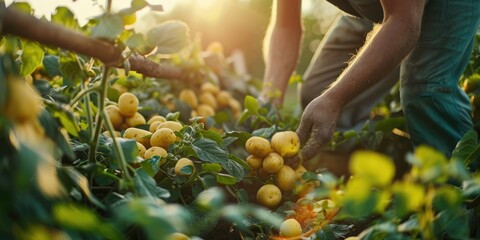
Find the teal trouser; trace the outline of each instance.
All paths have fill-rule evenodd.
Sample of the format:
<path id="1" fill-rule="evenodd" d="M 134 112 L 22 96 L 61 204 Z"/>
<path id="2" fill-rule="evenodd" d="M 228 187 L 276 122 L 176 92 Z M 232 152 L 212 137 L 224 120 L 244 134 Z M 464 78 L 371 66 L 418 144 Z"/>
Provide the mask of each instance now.
<path id="1" fill-rule="evenodd" d="M 458 141 L 472 126 L 470 115 L 470 104 L 467 96 L 458 86 L 458 81 L 468 61 L 472 50 L 474 36 L 478 26 L 480 14 L 479 5 L 480 0 L 431 0 L 426 4 L 422 25 L 422 31 L 418 44 L 402 63 L 400 68 L 401 94 L 403 108 L 411 138 L 414 145 L 427 144 L 449 155 Z M 369 20 L 355 18 L 348 16 L 342 16 L 332 27 L 326 35 L 306 73 L 306 81 L 302 87 L 301 97 L 303 107 L 320 94 L 331 82 L 335 80 L 345 67 L 348 60 L 363 44 L 366 35 L 371 29 L 372 24 Z M 381 98 L 387 94 L 389 89 L 398 79 L 398 69 L 370 89 L 355 97 L 342 111 L 337 128 L 343 130 L 360 126 L 368 119 L 370 111 Z M 371 5 L 378 4 L 378 0 L 349 0 L 350 4 L 364 16 L 368 16 L 369 12 L 379 8 Z"/>

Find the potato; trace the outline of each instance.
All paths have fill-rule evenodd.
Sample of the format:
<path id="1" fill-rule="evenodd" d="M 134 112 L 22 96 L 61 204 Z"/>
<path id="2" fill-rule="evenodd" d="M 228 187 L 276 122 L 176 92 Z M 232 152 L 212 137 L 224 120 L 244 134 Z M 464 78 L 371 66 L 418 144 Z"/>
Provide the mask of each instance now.
<path id="1" fill-rule="evenodd" d="M 154 121 L 156 122 L 151 123 L 149 127 L 149 131 L 153 133 L 155 132 L 160 124 L 162 124 L 162 122 L 158 121 Z"/>
<path id="2" fill-rule="evenodd" d="M 284 161 L 282 157 L 277 153 L 276 152 L 272 152 L 264 158 L 262 165 L 263 168 L 266 172 L 271 173 L 275 173 L 279 171 L 284 165 Z"/>
<path id="3" fill-rule="evenodd" d="M 195 109 L 198 105 L 198 100 L 196 95 L 194 91 L 190 89 L 183 89 L 179 94 L 179 100 L 180 100 L 184 102 L 188 105 L 191 107 L 189 108 Z"/>
<path id="4" fill-rule="evenodd" d="M 263 158 L 252 155 L 249 155 L 246 160 L 247 164 L 251 167 L 252 170 L 257 170 L 261 168 L 262 166 Z"/>
<path id="5" fill-rule="evenodd" d="M 193 169 L 192 174 L 195 171 L 194 164 L 190 159 L 186 158 L 182 158 L 178 160 L 175 166 L 175 173 L 178 175 L 184 176 L 188 176 L 190 174 L 185 174 L 181 172 L 181 169 L 184 167 L 189 165 L 193 167 Z"/>
<path id="6" fill-rule="evenodd" d="M 300 223 L 295 219 L 293 217 L 282 222 L 280 226 L 280 236 L 285 237 L 297 237 L 301 235 L 302 235 L 302 229 Z"/>
<path id="7" fill-rule="evenodd" d="M 109 131 L 104 131 L 102 134 L 107 137 L 111 138 L 112 137 Z M 114 136 L 117 137 L 121 137 L 121 133 L 117 131 L 114 131 Z"/>
<path id="8" fill-rule="evenodd" d="M 123 137 L 129 139 L 133 139 L 145 146 L 147 148 L 151 147 L 150 143 L 150 139 L 146 138 L 146 136 L 148 136 L 152 134 L 151 132 L 141 129 L 130 127 L 125 130 Z"/>
<path id="9" fill-rule="evenodd" d="M 229 106 L 232 111 L 233 115 L 235 118 L 239 118 L 242 112 L 242 107 L 240 102 L 233 98 L 231 98 L 229 102 Z"/>
<path id="10" fill-rule="evenodd" d="M 144 147 L 143 144 L 142 144 L 138 142 L 136 142 L 138 151 L 138 156 L 139 156 L 143 158 L 144 158 L 144 154 L 146 151 L 145 145 Z"/>
<path id="11" fill-rule="evenodd" d="M 216 99 L 219 107 L 223 108 L 224 107 L 228 107 L 230 103 L 231 98 L 232 98 L 230 93 L 222 90 L 217 94 Z"/>
<path id="12" fill-rule="evenodd" d="M 215 95 L 209 92 L 202 92 L 199 97 L 199 102 L 203 104 L 209 105 L 210 106 L 214 109 L 216 109 L 218 108 L 218 104 Z"/>
<path id="13" fill-rule="evenodd" d="M 204 104 L 200 104 L 197 108 L 196 114 L 199 116 L 206 117 L 214 116 L 215 114 L 215 110 L 211 106 Z"/>
<path id="14" fill-rule="evenodd" d="M 139 104 L 139 100 L 138 99 L 134 94 L 127 92 L 122 94 L 121 94 L 118 100 L 118 106 L 120 110 L 120 113 L 125 117 L 130 117 L 134 116 L 138 109 Z"/>
<path id="15" fill-rule="evenodd" d="M 124 120 L 122 116 L 118 107 L 114 105 L 109 105 L 105 107 L 106 112 L 114 128 L 117 130 L 121 129 L 122 124 Z"/>
<path id="16" fill-rule="evenodd" d="M 280 202 L 282 198 L 282 194 L 279 188 L 276 186 L 272 184 L 266 184 L 260 188 L 257 192 L 256 197 L 258 202 L 262 205 L 269 208 L 273 208 L 277 206 Z"/>
<path id="17" fill-rule="evenodd" d="M 285 165 L 284 164 L 276 174 L 276 184 L 282 191 L 287 192 L 292 190 L 296 187 L 295 186 L 297 180 L 295 172 L 290 166 Z"/>
<path id="18" fill-rule="evenodd" d="M 270 142 L 266 139 L 256 136 L 252 136 L 254 137 L 251 137 L 247 140 L 245 145 L 246 151 L 250 154 L 258 157 L 262 157 L 262 158 L 266 156 L 274 150 L 271 147 Z"/>
<path id="19" fill-rule="evenodd" d="M 147 120 L 147 124 L 149 124 L 149 125 L 153 123 L 154 122 L 164 122 L 166 121 L 165 117 L 157 115 L 150 117 L 148 121 Z"/>
<path id="20" fill-rule="evenodd" d="M 168 146 L 176 141 L 176 136 L 172 130 L 168 128 L 161 128 L 156 130 L 153 134 L 150 139 L 150 142 L 152 146 L 157 146 L 162 147 L 166 149 L 168 148 Z"/>
<path id="21" fill-rule="evenodd" d="M 162 158 L 162 160 L 159 161 L 159 165 L 162 165 L 166 160 L 167 155 L 168 157 L 168 153 L 164 148 L 160 147 L 152 146 L 154 147 L 151 147 L 147 150 L 145 151 L 144 155 L 144 159 L 149 159 L 155 156 L 158 156 Z M 164 157 L 166 159 L 163 159 Z"/>
<path id="22" fill-rule="evenodd" d="M 201 85 L 201 91 L 204 92 L 209 92 L 213 94 L 214 95 L 218 94 L 220 90 L 219 87 L 210 82 L 206 82 Z"/>
<path id="23" fill-rule="evenodd" d="M 284 131 L 282 132 L 278 132 L 274 134 L 271 140 L 271 144 L 273 149 L 283 157 L 292 157 L 296 155 L 299 151 L 300 147 L 300 141 L 298 136 L 295 132 L 291 131 Z"/>
<path id="24" fill-rule="evenodd" d="M 183 127 L 181 123 L 174 121 L 166 121 L 158 126 L 157 129 L 164 128 L 168 128 L 174 131 L 180 131 Z"/>
<path id="25" fill-rule="evenodd" d="M 296 169 L 294 169 L 297 180 L 301 180 L 302 179 L 302 175 L 306 172 L 307 172 L 307 171 L 304 166 L 300 164 Z"/>
<path id="26" fill-rule="evenodd" d="M 130 127 L 134 127 L 140 125 L 145 125 L 146 123 L 146 121 L 144 117 L 140 113 L 136 112 L 133 116 L 125 119 L 126 124 Z"/>
<path id="27" fill-rule="evenodd" d="M 18 78 L 8 77 L 8 90 L 9 94 L 7 100 L 5 110 L 5 115 L 16 121 L 20 123 L 28 122 L 29 120 L 36 119 L 40 113 L 42 109 L 42 98 L 37 93 L 27 82 L 22 79 Z"/>

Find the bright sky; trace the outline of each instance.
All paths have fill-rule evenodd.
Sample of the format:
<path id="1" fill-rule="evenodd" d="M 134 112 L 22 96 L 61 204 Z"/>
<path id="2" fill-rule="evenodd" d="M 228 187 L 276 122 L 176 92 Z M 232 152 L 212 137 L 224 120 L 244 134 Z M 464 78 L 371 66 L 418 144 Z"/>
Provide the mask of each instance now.
<path id="1" fill-rule="evenodd" d="M 87 19 L 102 13 L 102 8 L 108 0 L 75 0 L 77 1 L 69 0 L 4 0 L 7 6 L 13 2 L 28 2 L 35 11 L 36 17 L 46 16 L 48 19 L 57 6 L 65 6 L 74 12 L 75 16 L 77 16 L 80 23 L 81 24 L 87 23 Z M 151 4 L 159 4 L 163 5 L 164 10 L 169 12 L 175 5 L 185 0 L 146 0 Z M 124 9 L 130 6 L 130 0 L 112 0 L 113 4 L 112 6 L 114 10 Z M 208 8 L 222 0 L 198 0 L 194 2 L 202 7 Z M 302 8 L 304 12 L 312 10 L 312 0 L 304 0 Z"/>
<path id="2" fill-rule="evenodd" d="M 69 8 L 78 18 L 81 24 L 86 23 L 88 18 L 102 14 L 102 7 L 105 6 L 106 0 L 75 0 L 77 1 L 69 0 L 4 0 L 7 6 L 13 2 L 28 2 L 32 7 L 35 11 L 35 15 L 39 17 L 41 16 L 45 16 L 48 18 L 54 12 L 56 7 L 61 6 L 65 6 Z M 173 7 L 179 0 L 147 0 L 151 4 L 159 4 L 163 5 L 164 10 L 167 11 Z M 112 7 L 115 10 L 123 9 L 130 6 L 130 0 L 113 0 Z M 213 0 L 204 0 L 208 2 Z M 99 4 L 94 3 L 96 2 Z M 100 4 L 101 6 L 97 5 Z"/>

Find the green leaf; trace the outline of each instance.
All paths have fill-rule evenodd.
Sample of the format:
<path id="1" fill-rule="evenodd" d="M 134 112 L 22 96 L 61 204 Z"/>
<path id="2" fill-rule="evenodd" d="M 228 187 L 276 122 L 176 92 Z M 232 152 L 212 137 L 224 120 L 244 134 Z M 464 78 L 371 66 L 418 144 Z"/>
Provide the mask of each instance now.
<path id="1" fill-rule="evenodd" d="M 217 187 L 212 187 L 200 193 L 195 201 L 195 205 L 201 208 L 202 209 L 210 210 L 217 209 L 223 205 L 225 200 L 225 195 L 221 188 Z"/>
<path id="2" fill-rule="evenodd" d="M 44 130 L 46 135 L 57 144 L 57 146 L 62 152 L 66 156 L 71 160 L 75 160 L 75 155 L 72 150 L 70 145 L 67 141 L 64 136 L 61 132 L 59 126 L 55 120 L 50 114 L 47 110 L 43 110 L 39 116 L 39 120 Z"/>
<path id="3" fill-rule="evenodd" d="M 244 105 L 247 110 L 253 113 L 257 113 L 259 106 L 257 99 L 249 95 L 247 95 L 244 100 Z"/>
<path id="4" fill-rule="evenodd" d="M 28 14 L 32 14 L 32 10 L 33 11 L 30 5 L 26 2 L 15 2 L 8 6 L 11 7 L 12 7 L 18 10 Z"/>
<path id="5" fill-rule="evenodd" d="M 435 209 L 439 211 L 451 209 L 457 207 L 461 204 L 462 201 L 461 194 L 457 189 L 452 186 L 443 186 L 437 189 L 436 188 L 435 195 L 433 201 L 433 205 Z"/>
<path id="6" fill-rule="evenodd" d="M 261 128 L 256 130 L 252 132 L 252 136 L 257 136 L 262 137 L 268 139 L 270 139 L 277 130 L 277 129 L 276 125 L 272 125 L 271 127 L 265 128 Z"/>
<path id="7" fill-rule="evenodd" d="M 138 150 L 137 145 L 135 140 L 133 139 L 116 138 L 116 140 L 120 145 L 121 149 L 122 148 L 125 159 L 128 163 L 132 163 L 136 162 L 136 159 L 138 154 Z M 118 163 L 119 159 L 115 152 L 114 147 L 115 147 L 112 139 L 108 137 L 108 143 L 110 150 L 110 158 L 114 161 Z"/>
<path id="8" fill-rule="evenodd" d="M 155 156 L 151 158 L 143 161 L 139 164 L 143 167 L 141 168 L 152 177 L 153 177 L 160 171 L 160 167 L 161 157 L 159 156 Z"/>
<path id="9" fill-rule="evenodd" d="M 82 80 L 86 78 L 85 74 L 82 68 L 77 60 L 77 55 L 71 53 L 69 54 L 64 54 L 60 55 L 59 63 L 60 67 L 60 72 L 61 72 L 64 79 L 67 83 L 69 82 L 74 84 L 75 85 L 79 84 Z"/>
<path id="10" fill-rule="evenodd" d="M 59 57 L 54 55 L 45 55 L 43 59 L 43 65 L 49 77 L 53 78 L 53 77 L 61 75 L 59 61 Z"/>
<path id="11" fill-rule="evenodd" d="M 103 203 L 100 202 L 90 190 L 87 178 L 76 170 L 75 168 L 71 167 L 62 167 L 65 172 L 71 179 L 82 191 L 89 200 L 97 206 L 103 209 L 106 209 Z"/>
<path id="12" fill-rule="evenodd" d="M 157 185 L 154 179 L 150 176 L 142 169 L 137 169 L 136 173 L 134 178 L 135 186 L 141 196 L 147 196 L 153 198 L 168 198 L 170 197 L 170 193 L 169 191 L 158 186 Z"/>
<path id="13" fill-rule="evenodd" d="M 226 163 L 222 164 L 223 167 L 228 173 L 236 178 L 239 183 L 244 177 L 245 175 L 245 169 L 249 169 L 251 168 L 247 165 L 249 167 L 245 167 L 242 165 L 246 164 L 245 161 L 241 160 L 239 161 L 243 163 L 239 163 L 238 164 L 237 159 L 239 159 L 232 155 L 229 155 L 229 159 L 234 159 L 231 161 L 227 161 Z"/>
<path id="14" fill-rule="evenodd" d="M 58 224 L 65 227 L 78 230 L 85 231 L 91 231 L 97 228 L 100 223 L 101 223 L 96 215 L 90 210 L 86 208 L 78 206 L 68 203 L 62 203 L 53 206 L 52 213 L 53 217 Z"/>
<path id="15" fill-rule="evenodd" d="M 220 164 L 216 163 L 205 163 L 201 165 L 203 166 L 202 167 L 203 171 L 212 172 L 216 172 L 218 173 L 222 171 L 222 166 Z"/>
<path id="16" fill-rule="evenodd" d="M 480 177 L 476 177 L 476 178 L 469 180 L 463 182 L 462 186 L 463 190 L 462 195 L 466 198 L 478 198 L 480 195 Z"/>
<path id="17" fill-rule="evenodd" d="M 218 145 L 222 145 L 222 135 L 219 133 L 215 131 L 211 130 L 201 130 L 200 133 L 204 138 L 206 138 L 214 140 Z"/>
<path id="18" fill-rule="evenodd" d="M 220 148 L 216 142 L 210 139 L 202 138 L 200 139 L 195 139 L 192 143 L 192 147 L 195 152 L 200 159 L 206 162 L 223 163 L 227 162 L 228 160 L 228 155 L 225 151 Z"/>
<path id="19" fill-rule="evenodd" d="M 302 83 L 303 81 L 302 75 L 298 74 L 293 74 L 289 79 L 288 85 L 289 84 Z"/>
<path id="20" fill-rule="evenodd" d="M 74 14 L 68 8 L 64 7 L 57 7 L 54 14 L 52 14 L 51 19 L 52 22 L 59 24 L 71 29 L 78 29 L 79 27 L 78 21 L 76 19 Z"/>
<path id="21" fill-rule="evenodd" d="M 350 163 L 349 168 L 352 174 L 356 177 L 361 177 L 369 181 L 372 185 L 379 186 L 385 186 L 391 183 L 395 173 L 395 167 L 391 159 L 384 155 L 375 152 L 369 151 L 358 151 L 352 154 Z M 381 171 L 378 170 L 381 169 Z"/>
<path id="22" fill-rule="evenodd" d="M 20 71 L 20 76 L 25 76 L 31 74 L 36 68 L 42 64 L 42 62 L 44 54 L 43 50 L 39 44 L 35 42 L 31 41 L 22 41 L 22 52 L 21 57 L 22 63 Z"/>
<path id="23" fill-rule="evenodd" d="M 67 111 L 58 110 L 53 113 L 53 116 L 59 120 L 61 124 L 69 134 L 75 137 L 78 137 L 79 135 L 79 130 L 77 125 L 74 119 L 74 117 L 72 113 Z"/>
<path id="24" fill-rule="evenodd" d="M 180 112 L 176 112 L 172 113 L 171 112 L 169 113 L 165 116 L 166 120 L 171 121 L 176 121 L 178 120 L 180 116 Z"/>
<path id="25" fill-rule="evenodd" d="M 464 161 L 468 159 L 471 154 L 475 152 L 475 151 L 478 146 L 478 135 L 476 131 L 472 129 L 463 136 L 457 144 L 455 148 L 452 153 L 452 159 L 458 159 Z"/>
<path id="26" fill-rule="evenodd" d="M 96 38 L 101 38 L 110 40 L 114 40 L 123 30 L 123 22 L 121 16 L 117 15 L 108 14 L 104 14 L 97 19 L 98 20 L 98 24 L 92 29 L 92 36 Z"/>
<path id="27" fill-rule="evenodd" d="M 180 174 L 184 176 L 188 176 L 192 174 L 193 174 L 194 170 L 194 167 L 191 165 L 187 165 L 183 166 L 180 170 Z"/>
<path id="28" fill-rule="evenodd" d="M 226 185 L 232 185 L 236 183 L 237 182 L 236 178 L 230 175 L 219 173 L 216 175 L 216 179 L 218 183 Z"/>
<path id="29" fill-rule="evenodd" d="M 129 48 L 133 50 L 137 50 L 141 55 L 145 55 L 153 51 L 153 49 L 155 48 L 148 44 L 148 43 L 145 36 L 144 35 L 139 33 L 136 33 L 129 37 L 125 43 Z"/>
<path id="30" fill-rule="evenodd" d="M 131 8 L 136 9 L 134 10 L 138 10 L 142 9 L 147 6 L 148 3 L 144 0 L 132 0 L 131 3 Z"/>
<path id="31" fill-rule="evenodd" d="M 147 34 L 147 41 L 149 45 L 158 47 L 156 53 L 165 54 L 171 54 L 179 51 L 185 47 L 189 44 L 189 29 L 187 25 L 183 22 L 174 20 L 170 20 L 162 23 L 158 26 L 151 29 Z"/>

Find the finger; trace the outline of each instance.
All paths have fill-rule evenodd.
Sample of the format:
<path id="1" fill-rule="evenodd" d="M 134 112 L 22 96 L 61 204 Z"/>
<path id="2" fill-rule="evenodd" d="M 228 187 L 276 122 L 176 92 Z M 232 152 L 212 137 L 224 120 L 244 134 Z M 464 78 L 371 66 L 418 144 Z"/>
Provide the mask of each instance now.
<path id="1" fill-rule="evenodd" d="M 309 138 L 311 133 L 311 129 L 312 125 L 310 121 L 305 118 L 302 117 L 299 126 L 296 131 L 297 134 L 301 143 L 305 143 Z"/>
<path id="2" fill-rule="evenodd" d="M 322 136 L 323 136 L 320 130 L 316 129 L 315 128 L 312 133 L 311 137 L 302 149 L 299 154 L 300 155 L 300 159 L 304 161 L 312 158 L 319 153 L 325 142 L 326 142 Z"/>
<path id="3" fill-rule="evenodd" d="M 301 163 L 301 159 L 299 155 L 298 154 L 294 156 L 295 157 L 285 159 L 285 164 L 290 166 L 294 169 L 298 167 Z"/>

